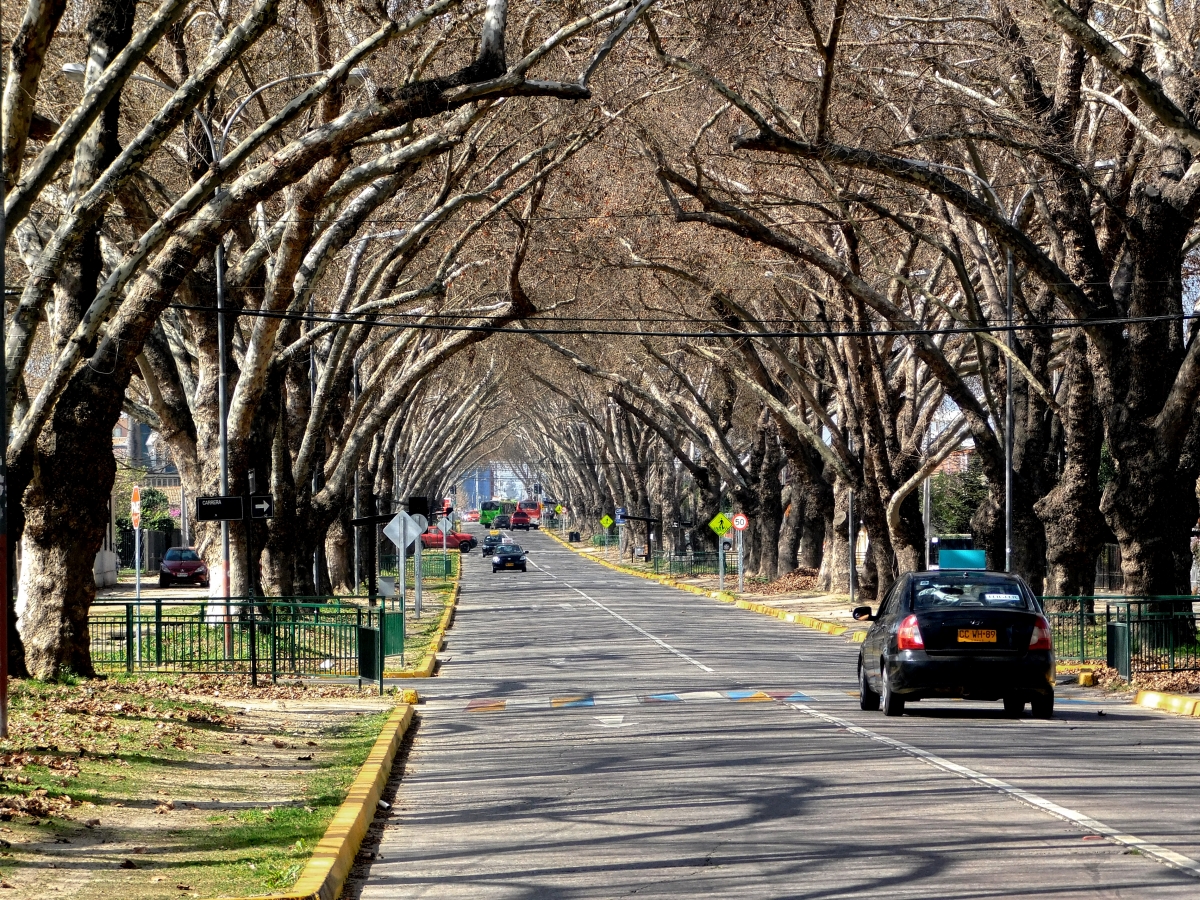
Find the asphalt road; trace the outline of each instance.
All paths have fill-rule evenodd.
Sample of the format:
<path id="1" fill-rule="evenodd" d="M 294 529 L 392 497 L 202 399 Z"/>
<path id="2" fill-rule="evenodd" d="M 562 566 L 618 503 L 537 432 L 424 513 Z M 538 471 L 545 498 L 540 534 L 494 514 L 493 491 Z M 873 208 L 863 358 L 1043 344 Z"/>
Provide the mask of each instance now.
<path id="1" fill-rule="evenodd" d="M 686 897 L 774 898 L 1199 897 L 1200 878 L 1200 723 L 1117 703 L 1095 702 L 1095 693 L 1061 688 L 1054 720 L 1004 719 L 999 704 L 922 701 L 899 721 L 857 709 L 854 646 L 844 640 L 602 568 L 535 532 L 515 538 L 532 549 L 529 573 L 492 572 L 478 550 L 466 560 L 461 603 L 438 678 L 421 683 L 420 724 L 362 898 L 555 898 Z"/>

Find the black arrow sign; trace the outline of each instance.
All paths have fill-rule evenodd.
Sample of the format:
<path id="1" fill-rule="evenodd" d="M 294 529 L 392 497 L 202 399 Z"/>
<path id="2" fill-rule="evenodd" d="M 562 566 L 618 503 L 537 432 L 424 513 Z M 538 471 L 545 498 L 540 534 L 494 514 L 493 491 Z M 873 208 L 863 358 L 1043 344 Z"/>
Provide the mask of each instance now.
<path id="1" fill-rule="evenodd" d="M 258 519 L 273 518 L 273 497 L 270 495 L 253 495 L 251 498 L 251 513 L 253 518 Z"/>

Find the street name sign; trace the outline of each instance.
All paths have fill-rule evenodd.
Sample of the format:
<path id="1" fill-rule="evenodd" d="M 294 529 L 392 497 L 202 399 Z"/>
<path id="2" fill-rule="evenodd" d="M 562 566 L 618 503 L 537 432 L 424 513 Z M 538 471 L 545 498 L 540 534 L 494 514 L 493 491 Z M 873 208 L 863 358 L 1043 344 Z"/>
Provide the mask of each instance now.
<path id="1" fill-rule="evenodd" d="M 196 521 L 230 521 L 243 519 L 243 498 L 239 496 L 213 496 L 197 498 Z"/>
<path id="2" fill-rule="evenodd" d="M 723 513 L 719 513 L 709 522 L 709 527 L 719 536 L 724 536 L 730 530 L 732 523 L 728 517 Z"/>
<path id="3" fill-rule="evenodd" d="M 614 522 L 612 518 L 606 514 L 600 519 L 600 524 L 606 529 L 612 526 Z"/>
<path id="4" fill-rule="evenodd" d="M 618 507 L 615 511 L 615 518 L 616 524 L 620 525 L 625 524 L 625 520 L 627 513 L 627 509 L 623 507 Z"/>

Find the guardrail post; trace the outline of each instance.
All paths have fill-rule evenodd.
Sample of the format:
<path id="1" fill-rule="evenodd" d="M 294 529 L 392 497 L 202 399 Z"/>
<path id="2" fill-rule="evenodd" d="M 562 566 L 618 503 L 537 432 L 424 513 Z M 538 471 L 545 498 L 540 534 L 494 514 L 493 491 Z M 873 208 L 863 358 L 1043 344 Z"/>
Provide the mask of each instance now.
<path id="1" fill-rule="evenodd" d="M 1079 648 L 1080 652 L 1079 657 L 1081 663 L 1086 662 L 1087 660 L 1085 644 L 1085 622 L 1084 605 L 1081 597 L 1078 601 L 1079 635 Z"/>
<path id="2" fill-rule="evenodd" d="M 133 642 L 134 642 L 133 604 L 125 604 L 126 620 L 126 671 L 131 674 L 133 670 L 134 652 Z"/>
<path id="3" fill-rule="evenodd" d="M 155 642 L 156 650 L 155 654 L 156 666 L 161 667 L 163 659 L 162 634 L 162 615 L 163 609 L 161 597 L 156 597 L 155 602 Z"/>

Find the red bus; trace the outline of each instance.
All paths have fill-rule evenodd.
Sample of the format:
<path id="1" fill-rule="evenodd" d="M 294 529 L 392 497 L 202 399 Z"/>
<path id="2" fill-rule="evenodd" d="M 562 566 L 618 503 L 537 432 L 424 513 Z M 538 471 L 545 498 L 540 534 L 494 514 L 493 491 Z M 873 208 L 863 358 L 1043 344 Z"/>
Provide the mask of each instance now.
<path id="1" fill-rule="evenodd" d="M 529 516 L 530 522 L 530 526 L 534 528 L 540 528 L 540 523 L 542 512 L 542 506 L 541 502 L 535 499 L 528 499 L 517 502 L 517 510 L 525 513 Z"/>

